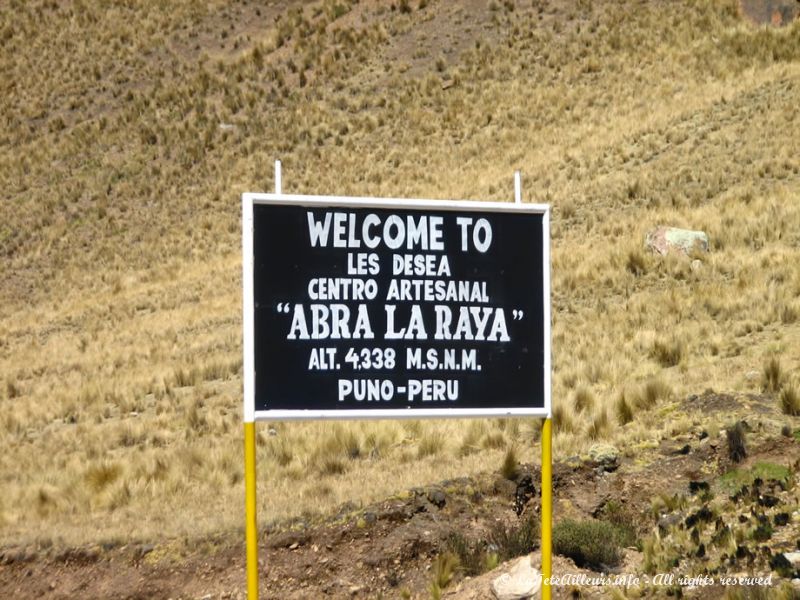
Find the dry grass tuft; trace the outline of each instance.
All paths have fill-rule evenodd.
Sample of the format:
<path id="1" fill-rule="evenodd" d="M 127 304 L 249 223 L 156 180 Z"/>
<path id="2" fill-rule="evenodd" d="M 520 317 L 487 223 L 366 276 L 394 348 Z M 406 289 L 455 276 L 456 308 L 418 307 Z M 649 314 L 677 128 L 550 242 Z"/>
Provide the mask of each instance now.
<path id="1" fill-rule="evenodd" d="M 747 449 L 745 428 L 741 422 L 738 422 L 726 429 L 728 452 L 729 458 L 734 462 L 740 462 L 747 457 Z"/>
<path id="2" fill-rule="evenodd" d="M 665 340 L 658 340 L 654 341 L 650 354 L 661 366 L 666 368 L 676 366 L 681 363 L 685 353 L 685 343 L 681 340 L 673 337 Z"/>
<path id="3" fill-rule="evenodd" d="M 611 430 L 611 423 L 606 408 L 599 408 L 593 415 L 586 431 L 587 437 L 591 440 L 603 439 L 607 437 Z"/>
<path id="4" fill-rule="evenodd" d="M 85 479 L 89 487 L 95 492 L 101 492 L 110 485 L 117 481 L 122 473 L 122 467 L 116 463 L 104 462 L 88 468 L 85 475 Z"/>
<path id="5" fill-rule="evenodd" d="M 661 402 L 669 399 L 672 394 L 672 390 L 671 386 L 659 377 L 649 379 L 644 385 L 641 395 L 637 397 L 639 408 L 647 409 L 651 408 Z"/>
<path id="6" fill-rule="evenodd" d="M 573 396 L 573 405 L 576 412 L 581 413 L 586 411 L 590 411 L 595 407 L 596 401 L 595 396 L 589 388 L 582 386 L 577 389 Z"/>
<path id="7" fill-rule="evenodd" d="M 417 450 L 417 458 L 422 459 L 431 456 L 435 456 L 441 453 L 445 446 L 445 437 L 440 433 L 436 431 L 428 431 L 420 440 Z"/>
<path id="8" fill-rule="evenodd" d="M 800 416 L 800 394 L 794 385 L 786 385 L 781 389 L 780 397 L 781 409 L 784 414 L 791 416 Z"/>
<path id="9" fill-rule="evenodd" d="M 557 433 L 573 433 L 575 430 L 575 424 L 570 413 L 563 405 L 558 405 L 553 408 L 553 421 L 554 431 Z"/>
<path id="10" fill-rule="evenodd" d="M 762 376 L 762 390 L 766 392 L 778 393 L 782 388 L 784 380 L 784 375 L 779 358 L 773 356 L 764 365 Z"/>
<path id="11" fill-rule="evenodd" d="M 506 452 L 501 465 L 500 472 L 503 477 L 510 480 L 515 480 L 519 473 L 519 463 L 516 451 L 514 447 L 509 447 Z"/>
<path id="12" fill-rule="evenodd" d="M 624 393 L 621 393 L 618 397 L 616 405 L 616 411 L 617 419 L 620 425 L 624 425 L 633 421 L 634 416 L 631 404 L 627 399 Z"/>

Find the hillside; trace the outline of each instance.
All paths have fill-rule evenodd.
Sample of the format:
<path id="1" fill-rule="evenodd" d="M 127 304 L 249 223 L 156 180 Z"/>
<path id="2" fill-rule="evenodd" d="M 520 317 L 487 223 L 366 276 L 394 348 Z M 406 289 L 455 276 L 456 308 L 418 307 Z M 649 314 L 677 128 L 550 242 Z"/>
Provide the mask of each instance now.
<path id="1" fill-rule="evenodd" d="M 272 160 L 282 159 L 284 192 L 511 201 L 514 169 L 523 171 L 523 199 L 552 204 L 554 446 L 558 460 L 583 455 L 597 441 L 613 443 L 630 459 L 680 432 L 731 425 L 728 413 L 686 411 L 685 399 L 706 391 L 765 395 L 779 407 L 781 392 L 800 388 L 800 137 L 800 23 L 777 28 L 755 26 L 729 1 L 545 1 L 342 0 L 304 1 L 120 2 L 41 0 L 0 5 L 0 256 L 0 481 L 0 547 L 54 548 L 239 538 L 242 525 L 240 192 L 272 190 Z M 497 470 L 510 447 L 522 463 L 538 462 L 538 423 L 530 420 L 259 424 L 259 514 L 263 524 L 324 517 L 348 502 L 363 506 L 420 485 Z M 709 254 L 660 258 L 643 249 L 644 234 L 659 224 L 704 230 L 712 243 Z M 775 386 L 763 375 L 771 360 L 781 373 Z M 792 432 L 799 422 L 777 412 Z"/>

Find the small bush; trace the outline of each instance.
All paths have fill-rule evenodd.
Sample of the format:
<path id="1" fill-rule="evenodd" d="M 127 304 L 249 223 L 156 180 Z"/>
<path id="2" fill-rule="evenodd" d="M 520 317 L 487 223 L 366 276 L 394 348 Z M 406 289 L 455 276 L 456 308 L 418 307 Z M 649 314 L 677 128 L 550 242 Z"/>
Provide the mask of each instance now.
<path id="1" fill-rule="evenodd" d="M 672 390 L 669 385 L 659 378 L 652 378 L 644 386 L 642 394 L 640 398 L 640 408 L 649 408 L 655 405 L 660 401 L 668 399 L 672 395 Z"/>
<path id="2" fill-rule="evenodd" d="M 194 386 L 197 384 L 199 377 L 199 372 L 196 368 L 188 369 L 183 369 L 182 367 L 175 370 L 173 380 L 175 387 L 187 387 Z"/>
<path id="3" fill-rule="evenodd" d="M 556 553 L 571 558 L 578 567 L 583 567 L 606 570 L 619 564 L 622 557 L 622 550 L 620 544 L 622 536 L 618 528 L 606 521 L 593 520 L 581 521 L 567 519 L 557 523 L 553 530 L 553 548 Z"/>
<path id="4" fill-rule="evenodd" d="M 604 521 L 610 523 L 617 528 L 619 535 L 619 543 L 624 547 L 636 545 L 637 541 L 637 534 L 635 526 L 636 520 L 636 516 L 631 510 L 615 500 L 609 500 L 603 507 L 598 516 Z"/>
<path id="5" fill-rule="evenodd" d="M 350 428 L 343 427 L 336 430 L 334 434 L 334 439 L 336 444 L 347 457 L 352 460 L 360 458 L 362 454 L 361 442 L 357 433 Z"/>
<path id="6" fill-rule="evenodd" d="M 496 554 L 488 550 L 486 542 L 471 542 L 458 532 L 452 532 L 446 541 L 446 549 L 457 556 L 460 564 L 461 571 L 467 576 L 476 576 L 490 570 L 496 566 L 498 559 Z"/>
<path id="7" fill-rule="evenodd" d="M 626 267 L 628 271 L 637 277 L 646 273 L 647 269 L 647 263 L 645 258 L 641 251 L 637 250 L 633 250 L 629 252 L 626 263 Z"/>
<path id="8" fill-rule="evenodd" d="M 737 422 L 735 425 L 731 426 L 726 429 L 729 458 L 734 462 L 740 462 L 747 456 L 747 452 L 745 430 L 741 422 Z"/>
<path id="9" fill-rule="evenodd" d="M 786 386 L 781 390 L 780 399 L 782 412 L 787 415 L 792 416 L 800 416 L 800 395 L 794 386 Z"/>
<path id="10" fill-rule="evenodd" d="M 617 419 L 620 425 L 624 425 L 632 421 L 634 416 L 632 407 L 630 406 L 623 392 L 617 399 L 616 408 Z"/>
<path id="11" fill-rule="evenodd" d="M 20 394 L 20 390 L 13 382 L 9 380 L 10 381 L 6 381 L 6 395 L 7 399 L 12 399 L 17 398 Z"/>
<path id="12" fill-rule="evenodd" d="M 573 402 L 576 412 L 582 412 L 586 410 L 591 410 L 595 404 L 595 398 L 591 390 L 583 386 L 581 386 L 575 393 L 573 397 Z"/>
<path id="13" fill-rule="evenodd" d="M 435 599 L 441 598 L 442 591 L 450 584 L 460 567 L 459 557 L 455 554 L 451 552 L 447 552 L 438 555 L 434 561 L 432 568 L 433 574 L 433 580 L 431 583 L 431 597 Z"/>
<path id="14" fill-rule="evenodd" d="M 417 451 L 417 457 L 420 459 L 430 456 L 434 456 L 440 453 L 444 447 L 445 443 L 443 435 L 437 432 L 427 432 L 420 441 Z"/>
<path id="15" fill-rule="evenodd" d="M 675 338 L 666 341 L 658 340 L 655 341 L 651 350 L 651 357 L 655 359 L 662 367 L 672 367 L 678 365 L 681 361 L 684 355 L 685 349 L 683 342 Z"/>
<path id="16" fill-rule="evenodd" d="M 293 461 L 294 453 L 292 445 L 290 441 L 284 437 L 276 437 L 270 439 L 270 442 L 267 446 L 267 450 L 269 454 L 279 466 L 286 467 Z"/>
<path id="17" fill-rule="evenodd" d="M 507 441 L 505 436 L 502 432 L 498 431 L 497 432 L 487 433 L 482 442 L 483 449 L 501 449 L 506 447 Z"/>
<path id="18" fill-rule="evenodd" d="M 593 416 L 591 421 L 587 428 L 587 436 L 593 440 L 602 439 L 608 436 L 611 426 L 607 411 L 603 408 L 597 411 Z"/>
<path id="19" fill-rule="evenodd" d="M 553 424 L 555 432 L 573 433 L 575 430 L 575 425 L 570 413 L 562 406 L 560 405 L 553 408 Z"/>
<path id="20" fill-rule="evenodd" d="M 779 359 L 775 357 L 771 357 L 764 366 L 762 377 L 762 391 L 776 393 L 780 391 L 783 385 L 783 376 L 781 364 Z"/>
<path id="21" fill-rule="evenodd" d="M 539 544 L 539 522 L 532 514 L 523 518 L 520 524 L 507 527 L 499 524 L 494 527 L 488 537 L 489 541 L 496 549 L 497 554 L 501 562 L 509 559 L 528 554 L 537 548 Z"/>
<path id="22" fill-rule="evenodd" d="M 480 439 L 484 434 L 486 429 L 486 425 L 484 421 L 479 421 L 475 420 L 471 421 L 466 433 L 462 440 L 458 453 L 459 457 L 464 457 L 474 453 L 480 450 Z"/>
<path id="23" fill-rule="evenodd" d="M 773 530 L 772 526 L 768 523 L 759 523 L 752 533 L 752 537 L 754 541 L 759 542 L 763 542 L 767 541 L 772 538 Z"/>
<path id="24" fill-rule="evenodd" d="M 348 464 L 342 459 L 335 457 L 326 457 L 319 466 L 319 470 L 322 475 L 340 475 L 345 473 L 348 468 Z"/>
<path id="25" fill-rule="evenodd" d="M 500 471 L 503 477 L 510 480 L 515 480 L 519 472 L 519 465 L 515 449 L 513 447 L 509 447 L 505 455 Z"/>
<path id="26" fill-rule="evenodd" d="M 85 473 L 85 479 L 88 486 L 96 492 L 100 492 L 118 479 L 122 472 L 121 468 L 117 463 L 107 462 L 91 466 Z"/>

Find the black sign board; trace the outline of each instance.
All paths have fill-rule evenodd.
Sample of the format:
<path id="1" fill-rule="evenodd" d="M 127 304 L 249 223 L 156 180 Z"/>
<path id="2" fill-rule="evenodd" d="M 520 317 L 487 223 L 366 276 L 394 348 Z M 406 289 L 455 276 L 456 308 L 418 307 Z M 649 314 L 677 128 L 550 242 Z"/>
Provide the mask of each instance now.
<path id="1" fill-rule="evenodd" d="M 471 202 L 415 201 L 244 194 L 245 413 L 258 419 L 512 415 L 548 415 L 550 407 L 549 211 L 547 206 Z"/>

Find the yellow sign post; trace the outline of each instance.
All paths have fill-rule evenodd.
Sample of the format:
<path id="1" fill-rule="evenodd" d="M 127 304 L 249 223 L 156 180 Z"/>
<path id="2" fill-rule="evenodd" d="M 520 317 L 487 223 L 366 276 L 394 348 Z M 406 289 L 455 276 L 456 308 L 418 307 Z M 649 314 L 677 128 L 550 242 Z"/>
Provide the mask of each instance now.
<path id="1" fill-rule="evenodd" d="M 245 478 L 246 532 L 247 582 L 247 596 L 249 600 L 258 600 L 258 560 L 257 556 L 258 548 L 256 501 L 256 445 L 255 422 L 246 422 L 244 426 L 245 444 Z"/>
<path id="2" fill-rule="evenodd" d="M 542 600 L 551 600 L 551 592 L 550 579 L 552 575 L 552 417 L 544 418 L 542 427 L 541 446 L 541 533 L 542 581 L 541 596 Z"/>

